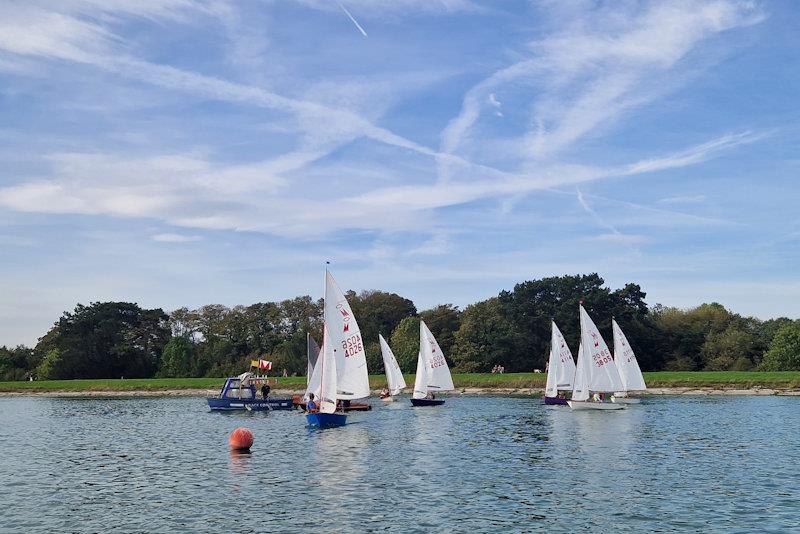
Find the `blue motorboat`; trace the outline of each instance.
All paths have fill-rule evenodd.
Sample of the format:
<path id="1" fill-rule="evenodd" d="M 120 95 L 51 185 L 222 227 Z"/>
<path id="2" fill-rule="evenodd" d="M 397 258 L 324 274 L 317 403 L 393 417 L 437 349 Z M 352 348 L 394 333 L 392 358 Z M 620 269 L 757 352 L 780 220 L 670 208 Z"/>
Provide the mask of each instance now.
<path id="1" fill-rule="evenodd" d="M 294 409 L 292 398 L 280 398 L 276 397 L 258 398 L 258 388 L 268 383 L 268 378 L 254 376 L 248 372 L 238 376 L 227 378 L 219 395 L 207 398 L 208 405 L 211 410 L 222 411 L 255 411 L 288 410 Z"/>

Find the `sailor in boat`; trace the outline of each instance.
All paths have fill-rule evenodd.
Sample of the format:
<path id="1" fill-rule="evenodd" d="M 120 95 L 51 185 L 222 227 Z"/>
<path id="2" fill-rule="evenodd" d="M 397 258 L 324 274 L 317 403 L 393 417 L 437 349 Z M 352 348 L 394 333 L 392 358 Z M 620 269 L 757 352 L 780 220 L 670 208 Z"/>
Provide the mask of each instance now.
<path id="1" fill-rule="evenodd" d="M 383 388 L 380 393 L 380 397 L 381 399 L 391 397 L 390 392 L 388 388 Z"/>
<path id="2" fill-rule="evenodd" d="M 269 385 L 266 383 L 264 383 L 261 388 L 261 392 L 264 400 L 268 399 L 269 394 L 271 389 Z"/>
<path id="3" fill-rule="evenodd" d="M 429 400 L 435 400 L 435 394 L 429 391 L 428 391 L 425 398 Z"/>
<path id="4" fill-rule="evenodd" d="M 315 397 L 314 393 L 310 393 L 309 398 L 306 404 L 306 411 L 309 412 L 316 412 L 318 408 L 315 402 Z"/>

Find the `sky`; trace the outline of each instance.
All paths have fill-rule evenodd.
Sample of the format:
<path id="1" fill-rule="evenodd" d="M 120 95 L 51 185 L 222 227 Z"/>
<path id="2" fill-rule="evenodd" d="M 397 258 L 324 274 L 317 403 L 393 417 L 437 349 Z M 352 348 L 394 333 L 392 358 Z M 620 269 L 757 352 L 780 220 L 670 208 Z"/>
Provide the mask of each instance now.
<path id="1" fill-rule="evenodd" d="M 698 1 L 302 0 L 3 0 L 0 4 L 0 344 L 35 343 L 62 313 L 80 303 L 122 299 L 168 310 L 212 303 L 234 305 L 321 294 L 326 260 L 342 288 L 390 290 L 412 299 L 420 310 L 445 302 L 465 306 L 536 277 L 598 272 L 612 289 L 633 281 L 642 285 L 649 304 L 688 307 L 715 300 L 739 313 L 759 317 L 800 316 L 800 189 L 796 180 L 800 169 L 800 8 L 794 1 Z"/>

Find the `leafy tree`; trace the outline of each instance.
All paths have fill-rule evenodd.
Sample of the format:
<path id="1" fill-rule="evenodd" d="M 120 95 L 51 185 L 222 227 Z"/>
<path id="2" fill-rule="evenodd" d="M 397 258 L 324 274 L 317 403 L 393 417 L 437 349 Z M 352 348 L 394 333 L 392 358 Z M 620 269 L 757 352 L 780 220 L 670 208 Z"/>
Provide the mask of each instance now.
<path id="1" fill-rule="evenodd" d="M 401 320 L 392 333 L 389 343 L 401 369 L 405 373 L 414 373 L 416 369 L 419 350 L 419 319 L 416 317 L 408 317 Z"/>
<path id="2" fill-rule="evenodd" d="M 60 378 L 60 371 L 62 367 L 62 360 L 60 350 L 57 348 L 53 348 L 47 352 L 36 370 L 37 377 L 44 380 Z"/>
<path id="3" fill-rule="evenodd" d="M 198 363 L 194 344 L 185 336 L 171 338 L 164 348 L 159 372 L 159 376 L 164 377 L 185 377 L 202 376 L 199 372 Z"/>
<path id="4" fill-rule="evenodd" d="M 773 339 L 769 349 L 765 355 L 760 366 L 760 370 L 769 371 L 793 371 L 800 370 L 800 319 L 789 323 L 785 324 L 779 328 Z"/>
<path id="5" fill-rule="evenodd" d="M 509 372 L 531 370 L 531 355 L 520 352 L 518 348 L 524 345 L 505 309 L 501 300 L 496 297 L 468 306 L 461 316 L 461 325 L 455 336 L 455 344 L 450 356 L 457 371 L 465 372 L 488 372 L 496 363 L 505 366 Z"/>
<path id="6" fill-rule="evenodd" d="M 151 377 L 158 367 L 158 360 L 169 337 L 168 318 L 161 309 L 143 310 L 137 304 L 121 302 L 104 302 L 86 306 L 78 304 L 73 313 L 65 312 L 49 333 L 39 341 L 35 350 L 46 357 L 54 348 L 58 350 L 59 368 L 47 371 L 52 378 L 107 378 L 123 376 L 136 377 Z"/>

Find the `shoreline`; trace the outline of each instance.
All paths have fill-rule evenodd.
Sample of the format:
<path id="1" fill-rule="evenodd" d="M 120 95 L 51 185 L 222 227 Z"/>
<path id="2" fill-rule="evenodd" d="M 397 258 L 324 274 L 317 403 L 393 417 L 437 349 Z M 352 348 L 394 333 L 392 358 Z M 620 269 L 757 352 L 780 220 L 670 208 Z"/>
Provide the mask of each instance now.
<path id="1" fill-rule="evenodd" d="M 212 397 L 220 392 L 216 389 L 187 389 L 137 390 L 93 390 L 73 391 L 67 390 L 33 391 L 20 390 L 16 391 L 0 391 L 0 398 L 13 397 L 91 398 L 126 398 L 189 397 Z M 717 395 L 740 396 L 800 396 L 800 389 L 792 388 L 755 387 L 747 388 L 691 387 L 659 387 L 649 388 L 642 396 L 713 396 Z M 453 396 L 466 395 L 539 396 L 543 395 L 543 388 L 504 388 L 464 387 L 444 395 Z M 303 394 L 305 390 L 283 389 L 272 389 L 272 396 L 279 397 Z M 380 390 L 373 390 L 372 395 L 377 396 Z"/>

